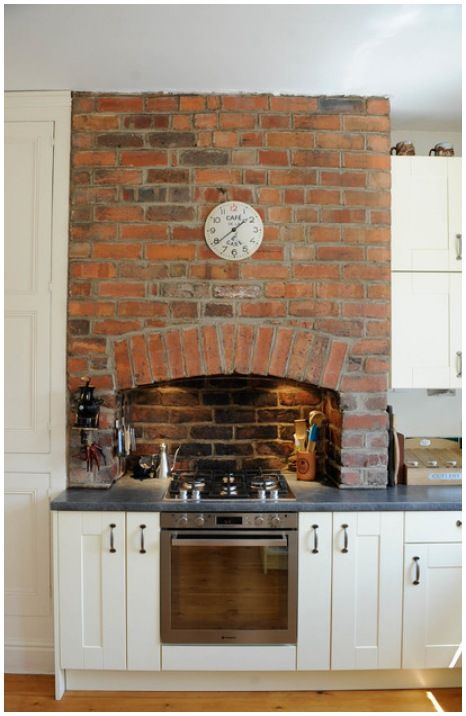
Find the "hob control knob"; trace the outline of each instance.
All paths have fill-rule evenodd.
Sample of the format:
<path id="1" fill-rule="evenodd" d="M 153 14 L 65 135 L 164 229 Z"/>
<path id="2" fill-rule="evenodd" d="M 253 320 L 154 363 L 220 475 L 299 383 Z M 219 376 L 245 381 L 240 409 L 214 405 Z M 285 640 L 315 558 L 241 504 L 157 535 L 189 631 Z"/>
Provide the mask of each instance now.
<path id="1" fill-rule="evenodd" d="M 262 526 L 264 523 L 264 517 L 260 515 L 255 518 L 255 524 L 258 526 Z"/>
<path id="2" fill-rule="evenodd" d="M 199 527 L 200 527 L 204 526 L 205 522 L 205 518 L 203 514 L 196 516 L 195 521 L 195 525 Z"/>
<path id="3" fill-rule="evenodd" d="M 280 526 L 281 522 L 280 516 L 278 515 L 274 515 L 271 520 L 271 524 L 273 527 L 277 527 Z"/>
<path id="4" fill-rule="evenodd" d="M 182 527 L 187 526 L 188 524 L 188 518 L 186 514 L 184 514 L 179 517 L 178 518 L 176 522 L 177 526 Z"/>

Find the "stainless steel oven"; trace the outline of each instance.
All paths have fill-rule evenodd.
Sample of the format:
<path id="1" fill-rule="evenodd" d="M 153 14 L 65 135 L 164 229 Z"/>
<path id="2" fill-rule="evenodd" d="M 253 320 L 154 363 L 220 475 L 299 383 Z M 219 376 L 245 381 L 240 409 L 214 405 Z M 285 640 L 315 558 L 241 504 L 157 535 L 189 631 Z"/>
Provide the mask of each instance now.
<path id="1" fill-rule="evenodd" d="M 296 644 L 297 598 L 297 513 L 245 513 L 199 512 L 175 513 L 161 512 L 161 634 L 163 643 L 208 644 L 244 643 L 251 644 Z"/>

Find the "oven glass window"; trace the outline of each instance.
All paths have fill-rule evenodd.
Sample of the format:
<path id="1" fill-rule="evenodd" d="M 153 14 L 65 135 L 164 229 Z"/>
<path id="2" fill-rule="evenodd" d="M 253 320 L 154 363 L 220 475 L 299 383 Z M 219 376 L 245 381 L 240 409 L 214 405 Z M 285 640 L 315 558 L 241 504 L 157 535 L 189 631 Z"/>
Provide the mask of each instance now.
<path id="1" fill-rule="evenodd" d="M 199 546 L 175 546 L 171 550 L 171 629 L 275 630 L 288 628 L 288 575 L 289 563 L 287 546 L 211 546 L 207 541 Z"/>

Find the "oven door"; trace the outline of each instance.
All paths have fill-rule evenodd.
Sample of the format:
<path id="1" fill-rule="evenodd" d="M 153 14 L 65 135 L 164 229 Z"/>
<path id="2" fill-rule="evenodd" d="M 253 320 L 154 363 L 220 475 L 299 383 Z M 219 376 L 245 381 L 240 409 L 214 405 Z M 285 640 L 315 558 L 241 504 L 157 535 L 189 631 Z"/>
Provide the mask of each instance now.
<path id="1" fill-rule="evenodd" d="M 290 530 L 267 531 L 263 530 L 185 530 L 162 530 L 161 546 L 161 634 L 163 643 L 208 644 L 246 643 L 257 644 L 296 644 L 297 580 L 297 532 Z"/>

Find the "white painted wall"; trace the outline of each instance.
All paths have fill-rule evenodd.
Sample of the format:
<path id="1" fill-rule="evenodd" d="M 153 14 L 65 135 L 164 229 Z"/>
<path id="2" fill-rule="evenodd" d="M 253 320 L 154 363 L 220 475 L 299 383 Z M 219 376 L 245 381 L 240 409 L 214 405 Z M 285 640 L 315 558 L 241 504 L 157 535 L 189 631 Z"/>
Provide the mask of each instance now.
<path id="1" fill-rule="evenodd" d="M 455 437 L 462 434 L 462 391 L 458 390 L 443 394 L 429 396 L 425 389 L 396 389 L 388 391 L 387 403 L 393 407 L 396 429 L 407 437 Z"/>
<path id="2" fill-rule="evenodd" d="M 36 89 L 59 89 L 125 92 L 157 91 L 174 92 L 248 92 L 317 95 L 381 95 L 390 97 L 393 127 L 416 126 L 425 130 L 439 126 L 457 132 L 461 125 L 461 4 L 316 4 L 169 4 L 5 4 L 5 88 L 11 90 Z"/>

